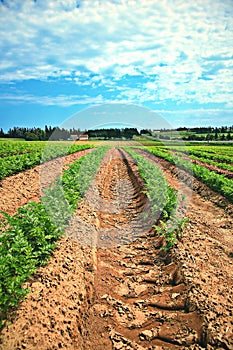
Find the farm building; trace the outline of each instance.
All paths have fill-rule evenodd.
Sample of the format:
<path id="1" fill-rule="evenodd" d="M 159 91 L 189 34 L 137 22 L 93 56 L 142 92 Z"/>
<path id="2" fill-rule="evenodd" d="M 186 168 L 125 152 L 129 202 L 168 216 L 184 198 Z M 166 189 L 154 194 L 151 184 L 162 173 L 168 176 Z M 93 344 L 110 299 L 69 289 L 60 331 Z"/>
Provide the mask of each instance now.
<path id="1" fill-rule="evenodd" d="M 76 141 L 78 139 L 78 135 L 75 134 L 71 134 L 69 140 Z"/>
<path id="2" fill-rule="evenodd" d="M 81 134 L 79 137 L 80 142 L 81 141 L 85 141 L 88 140 L 88 134 Z"/>

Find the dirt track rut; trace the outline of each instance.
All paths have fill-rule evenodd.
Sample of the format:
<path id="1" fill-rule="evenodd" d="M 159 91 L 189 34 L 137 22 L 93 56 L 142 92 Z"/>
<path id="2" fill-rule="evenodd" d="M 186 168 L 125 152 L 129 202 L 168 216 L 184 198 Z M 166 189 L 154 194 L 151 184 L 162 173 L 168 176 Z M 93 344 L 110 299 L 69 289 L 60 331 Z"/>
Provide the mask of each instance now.
<path id="1" fill-rule="evenodd" d="M 160 247 L 161 239 L 156 237 L 148 215 L 145 221 L 141 214 L 149 211 L 147 200 L 142 191 L 144 188 L 135 165 L 124 152 L 117 150 L 111 150 L 96 179 L 96 189 L 98 193 L 98 208 L 88 207 L 88 203 L 96 203 L 94 190 L 86 196 L 89 200 L 83 207 L 84 213 L 81 217 L 85 218 L 87 212 L 96 218 L 92 225 L 96 225 L 96 245 L 94 253 L 94 282 L 92 290 L 92 303 L 84 315 L 81 330 L 83 336 L 82 349 L 87 350 L 94 346 L 97 350 L 112 349 L 146 349 L 179 348 L 183 345 L 195 344 L 201 342 L 201 320 L 197 312 L 187 312 L 186 303 L 186 297 L 189 289 L 180 274 L 179 267 L 172 260 L 164 261 L 161 257 Z"/>

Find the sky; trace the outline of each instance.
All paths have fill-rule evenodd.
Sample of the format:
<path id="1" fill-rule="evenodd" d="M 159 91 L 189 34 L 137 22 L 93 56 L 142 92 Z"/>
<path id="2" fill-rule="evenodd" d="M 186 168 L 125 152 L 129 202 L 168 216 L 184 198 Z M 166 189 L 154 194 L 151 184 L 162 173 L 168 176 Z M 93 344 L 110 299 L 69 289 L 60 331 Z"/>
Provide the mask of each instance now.
<path id="1" fill-rule="evenodd" d="M 65 125 L 82 129 L 111 124 L 139 126 L 155 129 L 159 127 L 161 120 L 172 127 L 212 126 L 233 125 L 233 0 L 66 0 L 0 0 L 0 127 L 7 131 L 12 126 L 34 127 L 55 126 Z"/>

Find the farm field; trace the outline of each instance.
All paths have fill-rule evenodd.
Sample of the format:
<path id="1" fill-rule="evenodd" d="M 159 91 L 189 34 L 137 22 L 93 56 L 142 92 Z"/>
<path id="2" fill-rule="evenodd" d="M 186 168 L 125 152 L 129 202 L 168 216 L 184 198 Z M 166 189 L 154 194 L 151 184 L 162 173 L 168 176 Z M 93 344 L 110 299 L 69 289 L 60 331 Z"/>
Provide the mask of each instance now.
<path id="1" fill-rule="evenodd" d="M 166 146 L 161 145 L 157 146 L 147 146 L 147 150 L 153 154 L 175 165 L 179 168 L 187 171 L 195 177 L 203 182 L 215 191 L 220 193 L 228 199 L 233 204 L 233 181 L 231 180 L 233 177 L 233 152 L 231 146 L 186 146 L 184 145 L 180 146 L 168 145 Z"/>
<path id="2" fill-rule="evenodd" d="M 122 142 L 97 142 L 98 148 L 91 149 L 83 144 L 69 154 L 53 160 L 48 156 L 41 165 L 2 178 L 0 190 L 1 200 L 1 210 L 11 214 L 1 233 L 1 252 L 8 248 L 9 255 L 7 260 L 1 259 L 0 266 L 8 285 L 2 280 L 0 297 L 2 310 L 6 308 L 7 318 L 1 333 L 0 349 L 93 349 L 101 350 L 108 349 L 233 349 L 232 301 L 233 297 L 233 252 L 232 219 L 233 207 L 232 148 L 228 146 L 142 146 L 132 141 Z M 24 300 L 11 304 L 13 298 L 21 300 L 20 288 L 15 286 L 22 274 L 22 265 L 26 276 L 22 280 L 23 288 L 31 289 Z M 17 157 L 19 153 L 24 154 L 23 148 L 14 154 L 4 151 L 0 145 L 3 159 L 9 157 Z M 26 207 L 31 200 L 34 205 Z M 47 229 L 43 223 L 43 217 L 47 224 Z M 8 271 L 3 270 L 4 262 Z M 33 216 L 26 216 L 29 211 Z M 19 247 L 23 248 L 18 255 Z"/>
<path id="3" fill-rule="evenodd" d="M 42 163 L 50 160 L 67 154 L 71 154 L 79 151 L 93 147 L 89 144 L 81 142 L 72 143 L 68 142 L 55 142 L 53 141 L 49 142 L 19 141 L 6 141 L 0 143 L 0 180 L 6 177 L 20 172 L 31 168 Z"/>

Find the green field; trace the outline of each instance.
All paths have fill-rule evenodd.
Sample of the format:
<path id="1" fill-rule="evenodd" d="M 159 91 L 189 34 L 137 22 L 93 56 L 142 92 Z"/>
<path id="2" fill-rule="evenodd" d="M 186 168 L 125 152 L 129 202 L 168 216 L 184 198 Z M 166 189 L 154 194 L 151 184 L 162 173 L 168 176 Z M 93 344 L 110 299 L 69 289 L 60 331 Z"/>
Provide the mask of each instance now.
<path id="1" fill-rule="evenodd" d="M 199 154 L 198 159 L 203 161 L 204 163 L 208 163 L 208 158 L 204 157 L 212 157 L 219 160 L 215 163 L 220 169 L 222 164 L 224 164 L 228 167 L 229 171 L 232 169 L 232 160 L 233 158 L 232 147 L 220 146 L 205 146 L 207 147 L 199 146 L 178 146 L 174 147 L 174 145 L 166 146 L 157 145 L 159 146 L 150 146 L 144 147 L 146 150 L 158 157 L 166 160 L 177 167 L 184 170 L 192 175 L 204 183 L 210 188 L 216 192 L 220 193 L 225 197 L 233 204 L 233 179 L 228 177 L 224 175 L 208 169 L 204 166 L 199 164 L 193 164 L 189 158 L 186 157 L 195 152 Z M 221 161 L 228 161 L 231 163 L 224 163 Z"/>
<path id="2" fill-rule="evenodd" d="M 43 162 L 65 155 L 70 154 L 87 149 L 94 147 L 89 144 L 82 144 L 76 143 L 55 141 L 49 142 L 44 141 L 40 142 L 36 141 L 13 141 L 5 141 L 0 143 L 0 180 L 6 177 L 20 172 L 31 168 Z"/>

